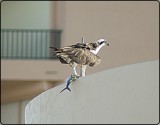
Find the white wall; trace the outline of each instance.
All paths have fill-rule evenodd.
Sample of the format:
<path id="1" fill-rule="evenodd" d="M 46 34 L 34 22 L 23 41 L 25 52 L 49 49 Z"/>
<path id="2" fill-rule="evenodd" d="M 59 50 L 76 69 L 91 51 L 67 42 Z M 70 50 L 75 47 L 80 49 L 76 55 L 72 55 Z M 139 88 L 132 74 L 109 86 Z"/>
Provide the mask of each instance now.
<path id="1" fill-rule="evenodd" d="M 65 86 L 65 84 L 61 85 L 42 93 L 29 102 L 25 110 L 25 123 L 32 124 L 47 124 L 67 123 L 71 124 L 82 123 L 92 123 L 123 124 L 157 124 L 159 120 L 159 79 L 159 60 L 135 64 L 121 67 L 104 71 L 87 76 L 79 79 L 75 82 L 70 85 L 71 91 L 72 92 L 66 91 L 59 93 Z"/>
<path id="2" fill-rule="evenodd" d="M 50 29 L 51 25 L 51 24 L 53 20 L 51 20 L 52 16 L 51 7 L 53 7 L 50 1 L 3 1 L 1 4 L 1 25 L 2 28 L 13 29 Z"/>

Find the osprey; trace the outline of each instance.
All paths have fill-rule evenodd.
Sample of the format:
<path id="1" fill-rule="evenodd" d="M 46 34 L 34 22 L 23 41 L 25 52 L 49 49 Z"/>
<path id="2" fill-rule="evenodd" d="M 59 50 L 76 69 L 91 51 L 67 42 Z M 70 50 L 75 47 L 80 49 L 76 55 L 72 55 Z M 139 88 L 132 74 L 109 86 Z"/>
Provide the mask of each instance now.
<path id="1" fill-rule="evenodd" d="M 110 46 L 109 45 L 109 41 L 108 43 L 105 39 L 100 39 L 95 42 L 91 43 L 78 43 L 74 45 L 68 46 L 62 48 L 50 47 L 51 48 L 55 50 L 57 58 L 59 59 L 62 64 L 69 64 L 73 69 L 75 75 L 79 76 L 76 71 L 76 67 L 77 65 L 81 65 L 82 66 L 81 71 L 81 76 L 85 76 L 85 72 L 87 65 L 92 66 L 90 67 L 97 66 L 99 64 L 100 64 L 101 61 L 99 56 L 97 56 L 97 54 L 102 47 L 106 45 Z"/>

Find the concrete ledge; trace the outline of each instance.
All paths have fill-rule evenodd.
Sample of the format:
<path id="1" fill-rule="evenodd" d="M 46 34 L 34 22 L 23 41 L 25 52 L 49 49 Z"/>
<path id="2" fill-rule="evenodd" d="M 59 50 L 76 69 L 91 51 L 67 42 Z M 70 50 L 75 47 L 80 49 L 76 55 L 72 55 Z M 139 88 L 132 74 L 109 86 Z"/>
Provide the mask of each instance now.
<path id="1" fill-rule="evenodd" d="M 159 61 L 150 61 L 152 62 L 147 62 L 135 64 L 130 65 L 108 70 L 89 75 L 83 78 L 80 78 L 75 82 L 70 85 L 71 93 L 67 90 L 61 93 L 59 93 L 65 86 L 65 84 L 60 85 L 52 89 L 45 91 L 28 103 L 25 110 L 25 123 L 30 124 L 35 124 L 33 123 L 42 124 L 46 124 L 71 123 L 103 123 L 110 124 L 114 123 L 123 124 L 127 123 L 138 124 L 154 124 L 158 123 L 159 119 L 159 70 Z"/>

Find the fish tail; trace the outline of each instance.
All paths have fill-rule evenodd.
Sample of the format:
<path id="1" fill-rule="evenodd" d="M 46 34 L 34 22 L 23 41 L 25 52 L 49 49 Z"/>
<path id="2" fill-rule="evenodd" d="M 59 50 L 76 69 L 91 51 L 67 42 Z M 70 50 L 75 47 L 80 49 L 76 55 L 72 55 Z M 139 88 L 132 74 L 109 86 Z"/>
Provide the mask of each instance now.
<path id="1" fill-rule="evenodd" d="M 60 93 L 67 89 L 67 90 L 71 91 L 72 90 L 68 87 L 64 88 L 63 91 L 62 89 Z"/>
<path id="2" fill-rule="evenodd" d="M 65 88 L 71 92 L 71 90 L 68 86 L 68 88 Z"/>

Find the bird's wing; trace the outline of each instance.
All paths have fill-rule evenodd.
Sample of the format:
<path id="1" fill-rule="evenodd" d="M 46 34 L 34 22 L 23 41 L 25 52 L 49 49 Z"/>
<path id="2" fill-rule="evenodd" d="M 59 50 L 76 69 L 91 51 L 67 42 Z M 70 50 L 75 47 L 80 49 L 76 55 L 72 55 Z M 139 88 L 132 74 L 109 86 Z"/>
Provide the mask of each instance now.
<path id="1" fill-rule="evenodd" d="M 94 50 L 99 46 L 98 43 L 77 43 L 77 44 L 70 46 L 76 48 L 81 48 L 89 50 Z"/>
<path id="2" fill-rule="evenodd" d="M 59 53 L 63 51 L 63 50 L 68 51 L 69 51 L 73 48 L 85 49 L 89 50 L 93 50 L 94 48 L 94 43 L 79 43 L 72 45 L 61 48 L 51 47 L 50 48 L 54 49 L 55 52 Z"/>
<path id="3" fill-rule="evenodd" d="M 90 51 L 92 48 L 92 44 L 88 43 L 77 43 L 77 44 L 69 46 L 68 46 L 61 48 L 57 48 L 53 47 L 52 49 L 54 49 L 57 54 L 57 56 L 61 62 L 62 63 L 67 64 L 71 62 L 72 61 L 77 63 L 78 64 L 93 66 L 94 66 L 100 63 L 101 62 L 99 57 L 91 52 Z"/>
<path id="4" fill-rule="evenodd" d="M 100 63 L 100 59 L 99 56 L 96 55 L 91 52 L 90 51 L 90 50 L 82 48 L 67 48 L 62 51 L 67 55 L 68 55 L 69 58 L 74 61 L 78 64 L 87 65 L 94 66 Z"/>
<path id="5" fill-rule="evenodd" d="M 69 47 L 76 48 L 81 48 L 90 50 L 90 48 L 89 43 L 78 43 L 74 45 L 72 45 Z"/>

